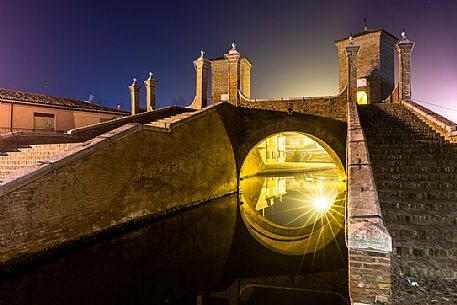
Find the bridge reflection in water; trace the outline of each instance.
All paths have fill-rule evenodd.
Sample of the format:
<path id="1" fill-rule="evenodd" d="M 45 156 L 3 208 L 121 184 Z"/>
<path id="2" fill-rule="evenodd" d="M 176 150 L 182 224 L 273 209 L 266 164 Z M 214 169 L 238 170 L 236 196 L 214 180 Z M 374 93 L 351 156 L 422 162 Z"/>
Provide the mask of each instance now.
<path id="1" fill-rule="evenodd" d="M 250 191 L 254 191 L 247 184 L 252 184 L 260 188 L 256 191 L 259 195 L 257 201 L 248 200 L 247 202 L 251 208 L 255 210 L 261 215 L 274 223 L 288 227 L 297 227 L 309 225 L 317 221 L 322 217 L 324 213 L 320 213 L 328 210 L 337 197 L 340 184 L 337 175 L 335 167 L 318 167 L 306 168 L 304 173 L 286 174 L 288 173 L 276 173 L 282 176 L 277 176 L 273 173 L 265 174 L 244 179 L 241 183 L 241 192 L 245 189 Z M 252 196 L 243 195 L 244 198 L 252 198 Z"/>
<path id="2" fill-rule="evenodd" d="M 251 235 L 270 250 L 289 255 L 302 255 L 306 253 L 313 253 L 323 248 L 334 239 L 344 225 L 345 211 L 345 175 L 341 163 L 336 157 L 332 157 L 330 148 L 325 148 L 315 140 L 303 134 L 292 132 L 288 132 L 273 135 L 262 141 L 249 152 L 241 169 L 240 180 L 240 197 L 243 203 L 241 210 L 243 218 Z"/>

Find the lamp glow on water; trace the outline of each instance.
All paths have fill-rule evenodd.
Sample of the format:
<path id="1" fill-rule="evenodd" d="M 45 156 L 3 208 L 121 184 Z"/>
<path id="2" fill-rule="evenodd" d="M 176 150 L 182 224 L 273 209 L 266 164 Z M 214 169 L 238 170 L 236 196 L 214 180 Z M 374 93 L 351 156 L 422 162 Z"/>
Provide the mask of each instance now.
<path id="1" fill-rule="evenodd" d="M 315 208 L 318 212 L 323 213 L 327 212 L 330 208 L 332 203 L 328 198 L 324 197 L 318 197 L 314 199 L 314 204 Z"/>

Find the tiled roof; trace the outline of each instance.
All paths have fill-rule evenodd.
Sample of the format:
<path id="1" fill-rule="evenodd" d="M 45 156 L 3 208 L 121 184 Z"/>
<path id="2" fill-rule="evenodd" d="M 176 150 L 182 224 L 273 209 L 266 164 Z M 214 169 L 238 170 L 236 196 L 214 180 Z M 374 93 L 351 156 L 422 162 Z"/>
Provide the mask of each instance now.
<path id="1" fill-rule="evenodd" d="M 377 32 L 381 32 L 386 34 L 392 38 L 393 40 L 397 40 L 399 39 L 392 34 L 383 29 L 375 29 L 373 30 L 365 30 L 361 32 L 357 33 L 352 36 L 354 38 L 359 37 L 364 35 L 373 33 Z M 336 40 L 334 41 L 337 42 L 349 39 L 349 36 L 347 37 Z"/>
<path id="2" fill-rule="evenodd" d="M 130 112 L 126 111 L 112 108 L 99 105 L 76 99 L 67 98 L 63 97 L 58 97 L 35 93 L 31 93 L 8 89 L 4 89 L 0 88 L 0 99 L 21 102 L 43 104 L 68 108 L 74 109 L 94 111 L 112 112 L 116 112 L 120 114 L 127 114 Z"/>

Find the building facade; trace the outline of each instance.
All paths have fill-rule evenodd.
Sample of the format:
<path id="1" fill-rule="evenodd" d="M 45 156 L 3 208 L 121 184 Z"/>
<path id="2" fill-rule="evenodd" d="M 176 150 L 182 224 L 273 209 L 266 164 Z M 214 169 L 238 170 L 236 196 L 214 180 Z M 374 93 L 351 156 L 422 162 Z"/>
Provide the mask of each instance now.
<path id="1" fill-rule="evenodd" d="M 72 129 L 102 122 L 129 115 L 129 112 L 102 106 L 76 99 L 57 97 L 42 94 L 30 93 L 7 89 L 0 89 L 0 133 L 5 133 L 18 131 L 31 132 L 51 132 L 62 133 Z"/>

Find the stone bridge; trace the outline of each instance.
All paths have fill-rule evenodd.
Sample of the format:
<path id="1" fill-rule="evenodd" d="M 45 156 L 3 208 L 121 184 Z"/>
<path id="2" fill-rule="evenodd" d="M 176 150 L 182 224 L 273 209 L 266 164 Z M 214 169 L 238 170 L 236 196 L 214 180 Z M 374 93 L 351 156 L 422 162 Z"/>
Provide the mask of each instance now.
<path id="1" fill-rule="evenodd" d="M 1 138 L 0 203 L 0 304 L 71 304 L 92 303 L 115 304 L 242 304 L 263 295 L 272 300 L 283 301 L 276 291 L 294 291 L 288 295 L 328 304 L 370 304 L 389 301 L 391 294 L 391 267 L 392 239 L 386 227 L 368 150 L 367 140 L 357 108 L 359 47 L 347 39 L 344 46 L 337 45 L 344 53 L 345 84 L 340 94 L 328 97 L 250 100 L 250 62 L 233 49 L 222 59 L 208 61 L 202 56 L 194 62 L 197 72 L 196 96 L 190 108 L 170 107 L 73 130 L 64 135 L 10 134 Z M 334 235 L 321 249 L 297 255 L 290 245 L 318 243 L 320 237 L 308 228 L 289 230 L 251 222 L 239 194 L 241 167 L 251 149 L 267 137 L 289 130 L 308 135 L 322 145 L 333 158 L 345 187 L 340 195 L 339 226 Z M 389 102 L 401 101 L 390 108 L 400 107 L 419 120 L 419 128 L 430 124 L 432 139 L 443 134 L 449 142 L 455 140 L 455 125 L 410 101 L 409 41 L 399 42 L 400 82 L 390 96 L 381 96 Z M 387 86 L 378 78 L 362 89 L 372 93 L 372 97 L 380 97 Z M 207 106 L 208 65 L 212 67 L 213 103 Z M 379 35 L 391 42 L 393 36 L 381 30 L 365 32 L 361 37 Z M 138 109 L 138 88 L 132 91 L 132 109 Z"/>

